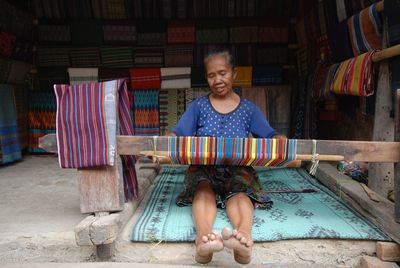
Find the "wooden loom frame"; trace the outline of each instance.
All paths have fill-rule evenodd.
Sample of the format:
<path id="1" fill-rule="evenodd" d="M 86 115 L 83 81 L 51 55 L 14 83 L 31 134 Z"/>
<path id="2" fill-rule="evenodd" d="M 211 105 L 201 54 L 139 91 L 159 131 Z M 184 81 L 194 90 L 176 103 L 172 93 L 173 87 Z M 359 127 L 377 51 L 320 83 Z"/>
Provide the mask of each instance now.
<path id="1" fill-rule="evenodd" d="M 156 147 L 158 152 L 167 150 L 167 137 L 161 137 L 155 138 L 151 136 L 117 136 L 117 154 L 115 166 L 109 167 L 79 169 L 78 173 L 80 188 L 80 207 L 82 213 L 96 214 L 87 217 L 75 227 L 77 244 L 81 246 L 96 246 L 97 254 L 100 259 L 108 259 L 112 255 L 116 238 L 121 230 L 123 219 L 130 217 L 140 201 L 135 201 L 134 207 L 127 208 L 124 199 L 122 177 L 122 171 L 118 155 L 132 155 L 139 154 L 144 151 L 153 151 Z M 395 163 L 394 185 L 395 197 L 395 202 L 394 206 L 384 198 L 378 198 L 379 203 L 370 200 L 371 192 L 357 182 L 344 178 L 335 180 L 331 178 L 339 175 L 327 165 L 324 170 L 318 170 L 316 175 L 322 182 L 386 232 L 394 240 L 400 244 L 400 188 L 400 91 L 398 88 L 396 98 L 395 142 L 319 140 L 317 142 L 317 153 L 323 155 L 336 155 L 332 160 L 340 160 L 342 155 L 348 161 L 362 161 L 374 163 Z M 375 53 L 371 58 L 374 63 L 400 54 L 400 44 Z M 50 134 L 39 139 L 39 146 L 49 152 L 57 152 L 57 142 L 55 134 Z M 312 140 L 298 140 L 298 154 L 308 155 L 305 159 L 309 160 L 312 149 Z M 383 0 L 378 5 L 379 12 L 383 10 Z M 109 214 L 112 212 L 120 213 Z"/>

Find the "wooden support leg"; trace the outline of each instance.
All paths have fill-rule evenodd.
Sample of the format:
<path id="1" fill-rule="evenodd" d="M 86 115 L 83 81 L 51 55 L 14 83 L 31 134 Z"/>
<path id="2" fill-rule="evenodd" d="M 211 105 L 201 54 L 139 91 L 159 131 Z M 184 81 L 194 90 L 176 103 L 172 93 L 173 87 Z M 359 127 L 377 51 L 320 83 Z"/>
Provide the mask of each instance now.
<path id="1" fill-rule="evenodd" d="M 96 246 L 96 255 L 98 260 L 100 261 L 104 261 L 108 260 L 113 256 L 115 248 L 115 242 L 114 242 L 110 244 L 105 244 Z"/>
<path id="2" fill-rule="evenodd" d="M 117 156 L 115 166 L 110 166 L 95 168 L 79 169 L 78 172 L 80 191 L 80 205 L 81 213 L 111 212 L 120 211 L 123 209 L 124 201 L 123 183 L 122 172 L 122 165 Z"/>

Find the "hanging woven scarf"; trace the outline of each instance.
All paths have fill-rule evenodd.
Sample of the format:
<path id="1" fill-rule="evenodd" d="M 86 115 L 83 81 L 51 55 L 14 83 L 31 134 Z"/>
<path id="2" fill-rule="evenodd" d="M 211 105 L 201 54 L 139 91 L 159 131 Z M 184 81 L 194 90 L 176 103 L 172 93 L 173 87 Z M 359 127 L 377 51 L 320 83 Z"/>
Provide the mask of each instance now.
<path id="1" fill-rule="evenodd" d="M 334 75 L 333 79 L 330 84 L 330 90 L 337 94 L 345 94 L 359 96 L 369 96 L 373 94 L 375 85 L 374 81 L 375 73 L 375 67 L 372 61 L 372 56 L 374 52 L 368 52 L 356 57 L 334 65 L 337 69 Z"/>
<path id="2" fill-rule="evenodd" d="M 349 30 L 350 39 L 353 51 L 354 56 L 357 56 L 363 53 L 374 50 L 381 49 L 382 37 L 381 38 L 382 27 L 382 23 L 378 12 L 376 8 L 377 3 L 370 6 L 370 7 L 363 10 L 359 13 L 354 15 L 347 21 Z"/>
<path id="3" fill-rule="evenodd" d="M 57 99 L 57 132 L 59 163 L 62 168 L 75 168 L 92 167 L 110 165 L 114 165 L 115 161 L 116 136 L 117 132 L 117 121 L 119 121 L 119 132 L 123 135 L 133 135 L 134 133 L 131 125 L 130 108 L 126 80 L 115 80 L 113 81 L 98 83 L 87 83 L 73 86 L 63 85 L 55 85 L 54 89 Z M 138 193 L 138 189 L 135 170 L 135 156 L 122 156 L 122 162 L 124 169 L 124 173 L 125 195 L 126 199 L 136 198 Z"/>
<path id="4" fill-rule="evenodd" d="M 214 137 L 168 137 L 168 154 L 173 164 L 194 165 L 228 165 L 251 166 L 284 166 L 289 162 L 296 159 L 297 144 L 297 140 L 281 139 L 232 138 Z"/>

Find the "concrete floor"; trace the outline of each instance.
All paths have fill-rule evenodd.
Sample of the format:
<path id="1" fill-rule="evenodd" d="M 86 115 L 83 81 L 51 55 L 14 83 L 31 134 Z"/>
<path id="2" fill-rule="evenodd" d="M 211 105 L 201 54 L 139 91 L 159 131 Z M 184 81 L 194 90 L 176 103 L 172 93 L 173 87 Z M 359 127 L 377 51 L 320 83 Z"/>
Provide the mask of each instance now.
<path id="1" fill-rule="evenodd" d="M 53 156 L 27 156 L 20 162 L 0 168 L 0 267 L 29 267 L 28 263 L 72 263 L 95 262 L 95 251 L 93 247 L 78 247 L 75 242 L 74 228 L 85 216 L 80 213 L 77 177 L 77 171 L 59 168 L 57 158 Z M 257 243 L 254 249 L 254 257 L 250 266 L 276 267 L 356 267 L 362 255 L 374 255 L 375 249 L 375 241 L 333 240 L 324 240 L 291 240 L 266 243 Z M 126 266 L 122 263 L 147 263 L 153 266 L 163 266 L 167 264 L 181 266 L 197 265 L 194 261 L 193 255 L 194 249 L 193 245 L 188 243 L 130 243 L 129 238 L 132 225 L 138 216 L 137 212 L 126 225 L 117 241 L 115 255 L 111 261 L 120 263 L 122 268 Z M 225 250 L 215 255 L 209 266 L 235 267 L 231 251 Z M 68 266 L 54 266 L 58 267 L 70 267 Z M 142 180 L 149 178 L 138 178 Z"/>

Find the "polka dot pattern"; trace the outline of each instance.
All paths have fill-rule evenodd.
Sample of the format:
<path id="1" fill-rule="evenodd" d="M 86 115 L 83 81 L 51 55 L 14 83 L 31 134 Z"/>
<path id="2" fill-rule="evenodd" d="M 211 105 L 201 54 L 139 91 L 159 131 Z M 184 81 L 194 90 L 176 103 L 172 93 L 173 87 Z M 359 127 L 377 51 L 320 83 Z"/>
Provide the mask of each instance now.
<path id="1" fill-rule="evenodd" d="M 207 96 L 204 96 L 198 99 L 198 104 L 200 112 L 197 131 L 197 136 L 212 136 L 219 137 L 221 136 L 229 138 L 245 138 L 249 136 L 249 131 L 252 113 L 255 105 L 246 99 L 242 99 L 238 107 L 230 113 L 224 114 L 217 112 L 212 106 Z"/>

